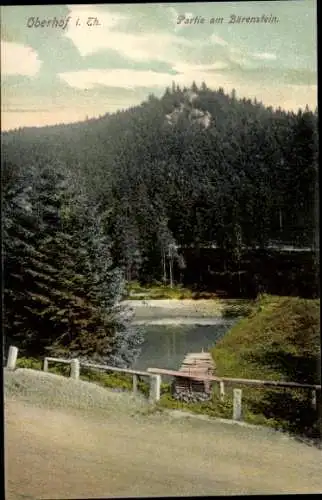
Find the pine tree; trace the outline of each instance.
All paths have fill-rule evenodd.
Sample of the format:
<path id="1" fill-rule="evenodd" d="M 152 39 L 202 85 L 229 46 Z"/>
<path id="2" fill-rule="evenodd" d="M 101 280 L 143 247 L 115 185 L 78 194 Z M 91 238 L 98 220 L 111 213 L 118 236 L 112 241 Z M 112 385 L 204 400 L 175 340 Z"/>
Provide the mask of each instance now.
<path id="1" fill-rule="evenodd" d="M 196 93 L 198 92 L 198 88 L 196 83 L 194 80 L 191 86 L 191 90 Z"/>
<path id="2" fill-rule="evenodd" d="M 28 230 L 20 224 L 13 225 L 7 236 L 7 242 L 10 237 L 15 243 L 5 261 L 5 267 L 7 279 L 7 298 L 14 297 L 12 303 L 7 299 L 6 309 L 12 318 L 10 328 L 15 338 L 28 353 L 37 354 L 43 354 L 62 333 L 66 331 L 70 334 L 71 320 L 84 315 L 83 310 L 80 306 L 81 298 L 75 295 L 74 263 L 77 256 L 77 251 L 73 246 L 70 236 L 63 230 L 61 212 L 64 195 L 59 174 L 55 168 L 35 169 L 30 179 L 29 202 L 28 208 L 30 221 Z M 12 210 L 12 216 L 16 219 L 26 221 L 26 213 L 21 213 L 17 208 Z M 19 329 L 13 328 L 20 317 Z"/>
<path id="3" fill-rule="evenodd" d="M 48 352 L 55 355 L 73 357 L 102 362 L 112 361 L 127 364 L 136 357 L 143 337 L 131 327 L 131 314 L 119 305 L 124 293 L 124 285 L 121 273 L 113 264 L 110 254 L 110 246 L 105 237 L 102 218 L 92 207 L 70 198 L 65 179 L 54 167 L 38 168 L 33 178 L 32 189 L 28 191 L 24 185 L 12 193 L 9 181 L 6 188 L 5 247 L 5 268 L 6 272 L 5 289 L 6 324 L 10 335 L 28 355 L 41 356 Z"/>
<path id="4" fill-rule="evenodd" d="M 76 336 L 72 345 L 74 352 L 80 359 L 109 364 L 115 366 L 129 366 L 136 358 L 140 351 L 140 347 L 143 341 L 142 333 L 132 326 L 133 312 L 121 303 L 125 295 L 125 283 L 122 269 L 116 267 L 111 256 L 111 242 L 106 233 L 108 214 L 101 213 L 99 207 L 85 199 L 81 200 L 76 196 L 72 201 L 68 224 L 73 235 L 73 240 L 78 242 L 78 248 L 82 250 L 82 258 L 79 262 L 79 271 L 83 278 L 86 303 L 91 307 L 92 315 L 88 317 L 80 336 Z M 57 350 L 62 339 L 60 339 L 53 348 Z"/>
<path id="5" fill-rule="evenodd" d="M 113 226 L 113 254 L 116 258 L 118 263 L 124 270 L 126 280 L 129 282 L 134 279 L 138 279 L 140 270 L 142 263 L 142 256 L 140 246 L 140 238 L 138 226 L 135 220 L 130 213 L 126 213 L 127 211 L 124 207 L 120 208 L 118 207 L 117 213 L 115 214 Z"/>
<path id="6" fill-rule="evenodd" d="M 206 83 L 203 81 L 201 85 L 201 90 L 202 92 L 206 92 L 208 89 Z"/>
<path id="7" fill-rule="evenodd" d="M 24 266 L 28 265 L 38 254 L 35 246 L 35 237 L 38 229 L 31 210 L 30 195 L 31 187 L 16 166 L 4 160 L 2 167 L 3 221 L 3 259 L 4 281 L 4 322 L 5 348 L 12 342 L 18 342 L 31 332 L 25 322 L 26 311 L 23 306 L 26 284 L 25 279 Z"/>

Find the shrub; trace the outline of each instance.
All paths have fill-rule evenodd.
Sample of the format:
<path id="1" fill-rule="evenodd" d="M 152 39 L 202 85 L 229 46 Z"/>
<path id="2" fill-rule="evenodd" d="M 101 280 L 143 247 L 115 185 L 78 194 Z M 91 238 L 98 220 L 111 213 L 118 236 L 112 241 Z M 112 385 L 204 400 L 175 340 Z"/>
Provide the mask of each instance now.
<path id="1" fill-rule="evenodd" d="M 38 370 L 42 370 L 42 360 L 41 360 L 34 358 L 18 357 L 16 365 L 17 368 L 22 368 Z"/>

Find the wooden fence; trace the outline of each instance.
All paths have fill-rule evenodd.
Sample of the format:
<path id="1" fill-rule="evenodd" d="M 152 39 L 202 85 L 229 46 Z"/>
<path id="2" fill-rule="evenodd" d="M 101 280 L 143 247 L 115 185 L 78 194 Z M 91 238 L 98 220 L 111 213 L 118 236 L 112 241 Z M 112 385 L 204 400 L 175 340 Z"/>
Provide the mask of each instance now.
<path id="1" fill-rule="evenodd" d="M 317 392 L 321 392 L 321 385 L 307 384 L 302 384 L 293 382 L 277 381 L 269 381 L 221 377 L 212 376 L 204 377 L 199 377 L 178 371 L 155 368 L 150 368 L 146 371 L 127 369 L 110 366 L 81 362 L 77 359 L 66 359 L 50 357 L 44 357 L 43 370 L 47 373 L 49 363 L 61 363 L 70 365 L 70 377 L 76 380 L 80 378 L 80 371 L 81 367 L 85 368 L 123 373 L 132 375 L 133 385 L 133 392 L 137 393 L 139 376 L 144 376 L 149 378 L 149 402 L 154 403 L 160 400 L 161 376 L 164 375 L 174 377 L 179 377 L 190 378 L 196 380 L 211 381 L 219 384 L 220 392 L 220 397 L 223 401 L 225 397 L 225 384 L 234 385 L 241 385 L 263 387 L 270 387 L 311 390 L 311 395 L 312 407 L 316 409 L 317 401 Z M 237 421 L 242 419 L 242 389 L 236 387 L 233 391 L 233 419 Z M 16 367 L 18 352 L 16 347 L 10 346 L 9 351 L 6 368 L 13 371 Z"/>
<path id="2" fill-rule="evenodd" d="M 312 407 L 316 410 L 317 402 L 317 391 L 321 391 L 321 385 L 309 384 L 302 384 L 294 382 L 278 381 L 267 381 L 252 379 L 229 378 L 227 377 L 206 376 L 199 377 L 178 371 L 155 368 L 148 368 L 148 372 L 150 373 L 175 377 L 189 378 L 194 380 L 218 382 L 221 401 L 225 399 L 225 384 L 234 385 L 241 385 L 263 387 L 268 387 L 311 390 L 311 399 Z M 238 388 L 233 389 L 233 420 L 241 420 L 242 416 L 242 389 Z"/>
<path id="3" fill-rule="evenodd" d="M 46 357 L 44 359 L 43 370 L 48 372 L 48 363 L 50 362 L 70 364 L 71 368 L 70 373 L 70 377 L 78 380 L 80 376 L 80 371 L 82 367 L 85 368 L 123 373 L 132 375 L 133 387 L 133 393 L 137 395 L 138 389 L 138 376 L 144 376 L 149 378 L 149 402 L 154 403 L 160 399 L 161 376 L 157 374 L 153 374 L 146 371 L 142 371 L 115 367 L 111 366 L 81 362 L 77 359 L 72 359 L 68 360 L 60 358 Z"/>

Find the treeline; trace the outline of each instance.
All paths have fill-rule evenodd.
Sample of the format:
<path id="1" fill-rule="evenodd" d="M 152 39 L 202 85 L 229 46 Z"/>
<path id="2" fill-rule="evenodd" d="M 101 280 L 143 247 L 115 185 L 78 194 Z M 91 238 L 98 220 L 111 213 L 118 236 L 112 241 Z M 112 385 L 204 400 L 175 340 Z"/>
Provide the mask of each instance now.
<path id="1" fill-rule="evenodd" d="M 205 291 L 228 297 L 242 297 L 255 298 L 258 294 L 265 293 L 284 296 L 296 296 L 306 298 L 319 297 L 318 263 L 317 255 L 310 251 L 294 251 L 278 249 L 252 249 L 244 250 L 240 260 L 236 261 L 233 254 L 220 249 L 202 248 L 197 252 L 192 248 L 182 249 L 186 265 L 185 273 L 175 264 L 173 273 L 174 280 L 180 282 L 187 288 L 193 287 L 197 291 Z"/>
<path id="2" fill-rule="evenodd" d="M 110 252 L 111 243 L 104 230 L 103 216 L 96 206 L 64 170 L 64 166 L 56 162 L 38 163 L 34 160 L 30 167 L 29 158 L 22 169 L 5 160 L 2 167 L 3 209 L 4 318 L 5 348 L 11 343 L 20 347 L 22 355 L 36 357 L 50 355 L 72 357 L 120 366 L 129 366 L 136 357 L 143 339 L 140 333 L 131 326 L 131 313 L 119 304 L 124 295 L 124 280 L 121 270 L 115 267 Z"/>
<path id="3" fill-rule="evenodd" d="M 225 262 L 226 272 L 237 273 L 246 269 L 243 265 L 247 252 L 257 247 L 265 248 L 271 240 L 283 241 L 298 246 L 317 247 L 317 204 L 318 182 L 317 111 L 301 110 L 295 113 L 268 108 L 255 100 L 237 99 L 235 90 L 227 96 L 222 89 L 213 92 L 204 83 L 199 89 L 194 83 L 189 90 L 173 84 L 159 100 L 152 95 L 139 106 L 78 124 L 37 129 L 23 129 L 3 135 L 3 143 L 8 159 L 18 165 L 38 161 L 42 163 L 50 162 L 54 158 L 64 164 L 67 171 L 84 180 L 89 198 L 100 207 L 105 219 L 104 230 L 112 242 L 111 251 L 114 262 L 123 269 L 127 280 L 138 279 L 142 281 L 187 281 L 187 276 L 191 275 L 183 247 L 192 248 L 198 257 L 201 248 L 215 243 L 226 255 Z M 317 273 L 316 252 L 311 255 L 313 273 Z M 210 270 L 218 271 L 215 262 Z M 197 285 L 202 286 L 202 282 L 196 278 Z M 311 281 L 306 288 L 314 287 Z"/>

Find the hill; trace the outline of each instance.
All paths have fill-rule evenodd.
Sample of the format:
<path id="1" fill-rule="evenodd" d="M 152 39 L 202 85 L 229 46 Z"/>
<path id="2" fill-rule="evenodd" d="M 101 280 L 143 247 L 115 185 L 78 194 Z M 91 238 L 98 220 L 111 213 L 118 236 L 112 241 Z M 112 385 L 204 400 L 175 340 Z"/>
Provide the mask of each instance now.
<path id="1" fill-rule="evenodd" d="M 320 304 L 318 300 L 308 300 L 291 297 L 263 296 L 256 301 L 252 314 L 235 324 L 232 328 L 218 343 L 212 351 L 219 376 L 268 380 L 281 380 L 312 384 L 321 384 Z M 251 413 L 264 415 L 271 423 L 299 434 L 304 434 L 311 437 L 321 438 L 322 427 L 321 396 L 315 411 L 311 405 L 311 395 L 308 391 L 294 390 L 283 390 L 251 389 L 244 388 L 245 400 Z"/>
<path id="2" fill-rule="evenodd" d="M 199 89 L 194 83 L 190 89 L 173 86 L 159 99 L 152 95 L 139 106 L 76 124 L 51 127 L 23 129 L 1 135 L 5 159 L 25 170 L 43 163 L 63 165 L 70 183 L 81 186 L 91 203 L 97 203 L 105 216 L 105 229 L 112 236 L 114 261 L 124 267 L 127 280 L 178 282 L 216 289 L 214 272 L 228 273 L 224 280 L 227 285 L 232 276 L 238 281 L 247 273 L 246 285 L 238 285 L 239 291 L 251 284 L 257 294 L 258 288 L 253 278 L 254 270 L 247 268 L 248 250 L 258 247 L 266 248 L 272 239 L 302 246 L 316 247 L 317 211 L 317 113 L 306 109 L 296 113 L 268 108 L 255 100 L 238 99 L 235 92 L 227 96 L 222 89 L 211 90 L 204 83 Z M 281 271 L 286 280 L 292 281 L 292 274 L 301 273 L 298 282 L 309 280 L 308 287 L 316 295 L 317 269 L 313 253 L 307 265 L 305 256 L 285 265 Z M 224 260 L 218 255 L 210 258 L 209 268 L 196 272 L 194 262 L 206 247 L 215 244 L 224 252 Z M 270 290 L 271 282 L 261 284 Z M 223 263 L 223 269 L 218 267 L 218 259 Z"/>

